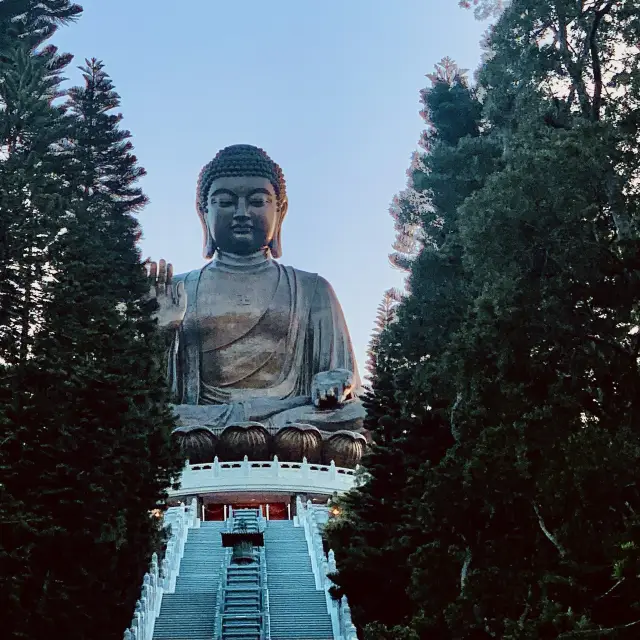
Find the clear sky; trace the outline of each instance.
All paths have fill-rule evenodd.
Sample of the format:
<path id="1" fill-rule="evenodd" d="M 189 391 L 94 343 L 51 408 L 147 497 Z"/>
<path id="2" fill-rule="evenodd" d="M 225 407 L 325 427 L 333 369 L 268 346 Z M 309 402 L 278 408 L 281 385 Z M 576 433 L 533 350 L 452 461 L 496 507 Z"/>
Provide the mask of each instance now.
<path id="1" fill-rule="evenodd" d="M 442 57 L 450 55 L 461 67 L 475 69 L 481 56 L 478 44 L 484 27 L 452 0 L 323 0 L 78 0 L 86 10 L 78 23 L 61 29 L 52 42 L 75 56 L 76 66 L 89 56 L 103 59 L 121 97 L 124 126 L 131 130 L 137 156 L 148 173 L 142 184 L 151 201 L 141 215 L 144 255 L 173 262 L 177 274 L 203 265 L 201 228 L 194 208 L 197 172 L 221 147 L 240 142 L 261 146 L 283 167 L 291 206 L 283 228 L 283 263 L 323 275 L 332 283 L 345 312 L 361 371 L 378 304 L 385 289 L 402 284 L 402 276 L 387 263 L 395 233 L 387 208 L 394 194 L 405 186 L 407 167 L 423 126 L 419 114 L 419 89 L 429 84 L 425 76 Z M 73 70 L 66 75 L 76 81 L 79 75 Z"/>

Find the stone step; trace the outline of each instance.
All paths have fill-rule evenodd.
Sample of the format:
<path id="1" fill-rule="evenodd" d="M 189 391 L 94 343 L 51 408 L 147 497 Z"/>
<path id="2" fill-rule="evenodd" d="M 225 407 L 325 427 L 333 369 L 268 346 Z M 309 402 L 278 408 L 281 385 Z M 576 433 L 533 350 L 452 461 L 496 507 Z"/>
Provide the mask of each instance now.
<path id="1" fill-rule="evenodd" d="M 222 633 L 222 640 L 260 640 L 260 632 L 249 632 L 242 630 L 227 630 Z"/>
<path id="2" fill-rule="evenodd" d="M 159 632 L 163 630 L 179 628 L 187 628 L 185 627 L 194 628 L 209 629 L 214 627 L 214 622 L 212 619 L 200 620 L 194 617 L 188 618 L 180 618 L 172 616 L 170 619 L 164 621 L 159 618 L 156 621 L 155 629 Z"/>
<path id="3" fill-rule="evenodd" d="M 244 584 L 250 585 L 251 584 L 255 584 L 259 583 L 260 575 L 252 576 L 235 576 L 231 575 L 233 576 L 228 576 L 227 580 L 227 584 L 231 586 L 233 585 Z"/>
<path id="4" fill-rule="evenodd" d="M 239 599 L 229 598 L 225 597 L 224 604 L 225 610 L 231 607 L 259 607 L 261 600 L 259 597 L 255 598 L 247 598 Z"/>
<path id="5" fill-rule="evenodd" d="M 223 627 L 222 625 L 223 634 L 228 632 L 231 630 L 235 631 L 254 632 L 259 632 L 261 628 L 261 624 L 260 621 L 254 621 L 252 622 L 232 619 L 228 621 L 223 621 Z"/>
<path id="6" fill-rule="evenodd" d="M 318 601 L 312 600 L 299 600 L 300 604 L 304 603 L 304 607 L 301 606 L 296 608 L 295 611 L 299 611 L 302 616 L 306 610 L 316 610 L 323 611 L 328 614 L 326 607 L 326 600 Z M 285 600 L 290 600 L 292 594 L 278 594 L 276 598 L 272 598 L 270 593 L 270 609 L 276 612 L 286 610 L 287 604 L 285 604 Z"/>
<path id="7" fill-rule="evenodd" d="M 225 603 L 225 615 L 233 616 L 240 615 L 249 615 L 253 614 L 260 613 L 260 609 L 259 604 L 255 603 L 252 605 L 243 606 L 241 605 L 230 605 Z"/>

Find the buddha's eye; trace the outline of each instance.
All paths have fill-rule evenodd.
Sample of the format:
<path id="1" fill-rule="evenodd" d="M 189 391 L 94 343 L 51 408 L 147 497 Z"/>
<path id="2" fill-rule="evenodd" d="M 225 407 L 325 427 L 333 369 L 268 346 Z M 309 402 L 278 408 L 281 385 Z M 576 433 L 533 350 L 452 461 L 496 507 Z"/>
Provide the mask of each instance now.
<path id="1" fill-rule="evenodd" d="M 234 202 L 232 199 L 218 199 L 217 202 L 218 206 L 222 208 L 227 208 L 233 206 Z"/>
<path id="2" fill-rule="evenodd" d="M 260 208 L 266 206 L 267 202 L 267 200 L 263 198 L 252 198 L 249 203 L 253 207 Z"/>

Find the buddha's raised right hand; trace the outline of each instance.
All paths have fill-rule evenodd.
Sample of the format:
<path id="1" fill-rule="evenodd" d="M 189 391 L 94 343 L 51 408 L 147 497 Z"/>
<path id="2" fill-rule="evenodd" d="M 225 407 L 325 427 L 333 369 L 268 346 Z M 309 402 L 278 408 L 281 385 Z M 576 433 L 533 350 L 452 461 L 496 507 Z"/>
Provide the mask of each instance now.
<path id="1" fill-rule="evenodd" d="M 184 289 L 184 284 L 181 280 L 176 287 L 172 284 L 173 268 L 171 264 L 167 264 L 162 258 L 158 263 L 148 260 L 147 264 L 150 290 L 149 297 L 156 300 L 157 307 L 153 315 L 157 320 L 160 327 L 166 329 L 178 329 L 185 315 L 187 304 L 186 293 Z"/>

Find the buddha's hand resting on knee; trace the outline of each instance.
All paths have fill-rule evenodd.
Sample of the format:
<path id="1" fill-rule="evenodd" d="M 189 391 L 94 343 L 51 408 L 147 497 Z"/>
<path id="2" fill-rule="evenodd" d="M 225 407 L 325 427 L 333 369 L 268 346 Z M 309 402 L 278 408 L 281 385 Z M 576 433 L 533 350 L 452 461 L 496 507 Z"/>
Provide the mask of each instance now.
<path id="1" fill-rule="evenodd" d="M 315 407 L 322 409 L 330 409 L 342 405 L 353 396 L 353 373 L 345 369 L 335 369 L 328 371 L 319 373 L 314 376 L 312 382 L 312 401 Z"/>

